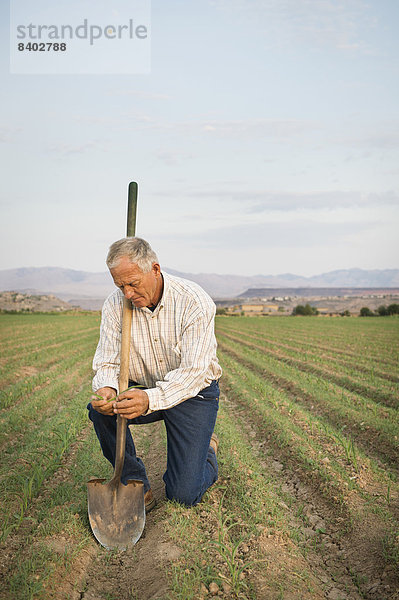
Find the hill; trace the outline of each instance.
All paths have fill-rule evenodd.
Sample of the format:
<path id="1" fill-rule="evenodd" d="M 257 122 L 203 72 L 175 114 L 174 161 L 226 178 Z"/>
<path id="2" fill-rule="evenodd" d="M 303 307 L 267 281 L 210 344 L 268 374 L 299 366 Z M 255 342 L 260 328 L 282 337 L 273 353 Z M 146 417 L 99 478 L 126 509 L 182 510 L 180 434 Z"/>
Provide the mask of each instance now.
<path id="1" fill-rule="evenodd" d="M 365 288 L 365 287 L 392 288 L 399 287 L 399 269 L 371 270 L 356 269 L 338 270 L 308 277 L 292 274 L 243 276 L 239 275 L 207 273 L 186 273 L 166 268 L 167 272 L 196 282 L 204 288 L 213 298 L 232 298 L 238 296 L 250 288 L 344 287 Z M 63 300 L 78 303 L 84 308 L 100 308 L 104 299 L 114 288 L 111 276 L 108 272 L 95 273 L 55 267 L 42 267 L 40 268 L 21 268 L 4 270 L 0 271 L 0 290 L 15 290 L 23 293 L 38 294 L 54 294 Z"/>
<path id="2" fill-rule="evenodd" d="M 379 296 L 399 294 L 399 287 L 394 288 L 384 287 L 379 288 L 377 287 L 306 287 L 290 288 L 286 287 L 274 288 L 250 288 L 237 297 L 246 299 L 279 297 L 284 296 L 305 298 L 318 297 L 359 297 Z"/>
<path id="3" fill-rule="evenodd" d="M 36 295 L 24 294 L 14 291 L 7 291 L 5 292 L 0 292 L 0 310 L 6 311 L 25 312 L 62 312 L 76 308 L 71 304 L 60 299 L 53 295 Z"/>

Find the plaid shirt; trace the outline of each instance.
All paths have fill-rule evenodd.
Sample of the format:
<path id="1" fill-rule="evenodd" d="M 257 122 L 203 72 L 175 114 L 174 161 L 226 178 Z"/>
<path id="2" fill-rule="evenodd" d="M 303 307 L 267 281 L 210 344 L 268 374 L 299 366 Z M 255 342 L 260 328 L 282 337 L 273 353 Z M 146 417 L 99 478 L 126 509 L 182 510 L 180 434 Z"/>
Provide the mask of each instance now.
<path id="1" fill-rule="evenodd" d="M 164 283 L 164 290 L 160 301 L 153 312 L 148 307 L 140 308 L 133 306 L 131 345 L 129 368 L 129 379 L 147 387 L 146 392 L 149 398 L 149 412 L 170 408 L 189 398 L 194 397 L 214 380 L 220 378 L 222 371 L 216 356 L 216 340 L 214 332 L 215 304 L 202 288 L 193 282 L 163 273 Z M 93 368 L 96 372 L 93 382 L 93 390 L 108 386 L 118 390 L 118 379 L 119 375 L 123 294 L 118 288 L 106 300 L 103 307 L 99 341 L 93 362 Z"/>

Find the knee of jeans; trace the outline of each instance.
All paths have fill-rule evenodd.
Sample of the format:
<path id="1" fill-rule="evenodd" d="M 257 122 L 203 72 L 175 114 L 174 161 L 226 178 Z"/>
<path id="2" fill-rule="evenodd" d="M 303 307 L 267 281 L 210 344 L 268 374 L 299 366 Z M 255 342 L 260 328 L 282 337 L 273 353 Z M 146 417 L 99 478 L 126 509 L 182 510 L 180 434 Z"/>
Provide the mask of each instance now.
<path id="1" fill-rule="evenodd" d="M 166 497 L 170 500 L 174 500 L 189 507 L 195 505 L 199 502 L 201 498 L 200 493 L 200 489 L 193 487 L 189 487 L 182 485 L 178 485 L 172 486 L 167 484 L 165 488 Z"/>

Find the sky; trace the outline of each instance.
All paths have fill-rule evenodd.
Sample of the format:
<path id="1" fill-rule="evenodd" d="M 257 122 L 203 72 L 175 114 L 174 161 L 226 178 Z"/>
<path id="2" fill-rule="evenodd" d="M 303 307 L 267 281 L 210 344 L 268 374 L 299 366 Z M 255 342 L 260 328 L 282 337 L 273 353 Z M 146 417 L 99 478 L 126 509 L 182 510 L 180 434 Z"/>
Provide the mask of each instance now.
<path id="1" fill-rule="evenodd" d="M 152 0 L 150 21 L 151 67 L 147 74 L 10 74 L 10 8 L 6 0 L 1 0 L 0 119 L 1 186 L 0 269 L 53 266 L 89 271 L 104 271 L 108 245 L 125 235 L 128 181 L 138 181 L 139 191 L 136 234 L 150 241 L 163 266 L 180 271 L 245 275 L 293 273 L 307 276 L 344 268 L 382 269 L 399 267 L 399 38 L 397 34 L 399 3 L 393 0 Z M 104 2 L 85 0 L 98 15 L 99 20 Z M 83 0 L 68 0 L 78 10 Z"/>

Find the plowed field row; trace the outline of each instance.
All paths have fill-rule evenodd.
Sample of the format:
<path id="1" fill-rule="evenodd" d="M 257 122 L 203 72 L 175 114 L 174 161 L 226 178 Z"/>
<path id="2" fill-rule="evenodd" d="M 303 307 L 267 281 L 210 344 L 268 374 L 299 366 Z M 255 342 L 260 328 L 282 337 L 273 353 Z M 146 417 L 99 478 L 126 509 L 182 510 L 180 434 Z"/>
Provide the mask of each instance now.
<path id="1" fill-rule="evenodd" d="M 260 373 L 272 377 L 277 377 L 286 382 L 285 387 L 290 387 L 294 392 L 298 392 L 299 402 L 304 393 L 309 398 L 316 411 L 321 403 L 327 403 L 335 409 L 339 407 L 342 418 L 347 414 L 358 414 L 359 424 L 363 423 L 362 427 L 370 427 L 378 423 L 378 431 L 387 432 L 390 438 L 395 442 L 395 437 L 398 433 L 398 425 L 396 419 L 397 409 L 393 407 L 388 407 L 339 385 L 335 382 L 321 378 L 318 373 L 314 373 L 310 370 L 297 369 L 295 365 L 282 361 L 271 353 L 255 348 L 249 348 L 238 342 L 219 334 L 218 338 L 221 345 L 237 353 L 256 367 Z"/>
<path id="2" fill-rule="evenodd" d="M 236 328 L 224 328 L 219 325 L 219 331 L 249 341 L 256 343 L 262 342 L 265 348 L 273 349 L 277 355 L 281 350 L 294 358 L 299 357 L 305 360 L 309 363 L 321 364 L 329 363 L 327 365 L 336 367 L 338 372 L 346 372 L 350 375 L 363 373 L 369 376 L 370 380 L 374 382 L 374 378 L 387 381 L 399 383 L 399 376 L 396 369 L 390 372 L 376 368 L 375 362 L 371 363 L 369 359 L 360 357 L 354 353 L 350 354 L 343 352 L 337 355 L 337 352 L 327 347 L 314 344 L 307 344 L 302 341 L 286 340 L 286 343 L 279 342 L 274 339 L 265 336 L 262 332 L 255 334 L 248 333 Z M 380 364 L 387 368 L 386 359 Z M 395 367 L 395 361 L 392 361 L 392 366 Z M 344 354 L 345 358 L 340 357 Z"/>
<path id="3" fill-rule="evenodd" d="M 348 449 L 351 443 L 347 438 L 347 434 L 369 456 L 378 458 L 394 471 L 398 468 L 399 449 L 395 439 L 399 434 L 399 427 L 397 422 L 388 417 L 394 417 L 394 411 L 386 412 L 380 417 L 375 415 L 374 411 L 364 410 L 364 402 L 358 403 L 360 408 L 356 407 L 356 399 L 352 394 L 353 405 L 348 405 L 348 395 L 344 395 L 336 386 L 327 390 L 320 386 L 317 377 L 313 381 L 308 378 L 300 380 L 292 378 L 292 373 L 282 372 L 271 367 L 267 368 L 252 356 L 243 358 L 231 345 L 227 346 L 221 341 L 220 350 L 236 360 L 238 364 L 245 368 L 244 376 L 247 377 L 247 371 L 257 374 L 261 382 L 268 381 L 272 388 L 279 391 L 297 405 L 305 407 L 308 413 L 307 420 L 312 430 L 316 428 L 322 429 L 326 433 L 332 428 L 338 444 Z"/>
<path id="4" fill-rule="evenodd" d="M 342 351 L 346 351 L 343 320 L 330 320 L 329 327 L 337 323 L 337 335 L 322 339 L 323 350 L 317 358 L 315 346 L 305 357 L 300 355 L 302 323 L 307 332 L 312 327 L 313 340 L 324 326 L 318 319 L 219 317 L 217 321 L 219 355 L 224 371 L 222 384 L 237 425 L 246 430 L 253 450 L 278 464 L 278 471 L 286 475 L 282 487 L 290 496 L 289 506 L 303 500 L 307 503 L 312 499 L 312 511 L 318 517 L 322 534 L 327 536 L 319 548 L 327 572 L 334 565 L 337 585 L 348 577 L 362 598 L 397 598 L 397 567 L 399 556 L 399 487 L 397 482 L 399 450 L 398 397 L 395 385 L 391 387 L 392 378 L 373 379 L 373 386 L 363 379 L 368 358 L 363 356 L 362 368 L 357 372 L 352 360 L 350 377 L 335 373 L 334 349 L 328 342 L 339 337 Z M 390 319 L 387 339 L 399 339 L 399 319 Z M 334 592 L 335 597 L 356 598 L 355 592 L 347 582 L 346 591 Z M 296 325 L 298 345 L 290 338 L 288 342 L 284 337 L 284 331 Z M 390 346 L 382 341 L 380 347 L 386 347 L 386 354 L 380 357 L 381 361 L 391 354 Z M 323 354 L 326 350 L 333 360 L 323 364 Z M 383 340 L 387 325 L 383 322 L 379 336 Z M 378 584 L 374 589 L 370 581 L 378 576 Z M 275 337 L 271 344 L 270 327 Z M 280 324 L 281 340 L 277 335 Z M 309 563 L 314 557 L 308 555 Z M 383 399 L 389 406 L 382 405 Z"/>
<path id="5" fill-rule="evenodd" d="M 376 377 L 375 374 L 369 376 L 366 381 L 363 372 L 352 369 L 349 376 L 342 374 L 342 369 L 338 368 L 334 370 L 334 361 L 324 360 L 308 360 L 308 355 L 304 355 L 304 360 L 295 357 L 302 355 L 299 353 L 292 353 L 288 354 L 284 353 L 280 350 L 269 349 L 266 344 L 259 345 L 247 340 L 245 334 L 239 335 L 232 335 L 224 332 L 226 337 L 251 349 L 258 350 L 297 369 L 315 374 L 326 380 L 332 381 L 345 388 L 358 393 L 373 400 L 389 406 L 399 406 L 398 385 L 384 379 Z"/>
<path id="6" fill-rule="evenodd" d="M 279 343 L 289 343 L 292 347 L 311 344 L 315 347 L 329 350 L 338 355 L 342 353 L 349 356 L 357 356 L 361 362 L 365 360 L 370 366 L 380 361 L 383 366 L 386 360 L 389 365 L 399 367 L 398 331 L 395 318 L 382 319 L 379 323 L 376 319 L 365 319 L 319 318 L 313 321 L 298 317 L 279 320 L 271 318 L 254 319 L 255 321 L 245 325 L 244 332 L 264 336 Z M 226 318 L 219 319 L 219 326 L 227 331 L 232 328 L 241 330 L 241 321 L 247 317 L 235 317 L 234 319 Z M 301 320 L 300 327 L 296 321 Z"/>
<path id="7" fill-rule="evenodd" d="M 40 387 L 52 377 L 58 377 L 57 373 L 64 373 L 64 370 L 75 364 L 78 364 L 81 359 L 86 356 L 88 348 L 92 348 L 93 334 L 87 334 L 79 337 L 78 343 L 71 344 L 70 341 L 58 345 L 56 349 L 52 346 L 42 352 L 41 355 L 35 355 L 32 360 L 21 358 L 5 367 L 6 375 L 2 381 L 2 388 L 0 392 L 0 409 L 6 408 L 11 404 L 17 402 L 28 395 L 32 390 L 36 390 Z M 15 384 L 15 374 L 19 378 Z"/>
<path id="8" fill-rule="evenodd" d="M 131 427 L 138 452 L 146 464 L 157 506 L 148 516 L 144 534 L 135 547 L 127 552 L 108 552 L 94 540 L 88 523 L 86 482 L 92 476 L 110 478 L 112 471 L 102 455 L 86 412 L 91 390 L 91 364 L 98 337 L 99 315 L 0 315 L 5 379 L 0 381 L 3 406 L 0 412 L 0 446 L 2 454 L 0 473 L 0 497 L 2 520 L 0 535 L 0 600 L 207 600 L 213 596 L 227 600 L 398 600 L 399 541 L 397 537 L 399 505 L 397 470 L 399 429 L 393 389 L 392 342 L 399 320 L 376 318 L 371 326 L 361 319 L 217 318 L 218 355 L 224 370 L 219 415 L 216 427 L 219 438 L 219 479 L 198 506 L 190 509 L 165 501 L 162 476 L 166 461 L 164 424 Z M 372 365 L 359 349 L 364 342 L 372 348 L 375 337 L 380 362 L 371 387 Z M 351 371 L 344 376 L 364 387 L 350 390 L 335 372 L 347 355 Z M 380 396 L 390 394 L 390 407 L 382 404 Z M 356 372 L 355 352 L 361 355 L 361 368 Z M 309 341 L 313 346 L 305 360 L 304 349 Z M 325 347 L 318 354 L 317 343 Z"/>

